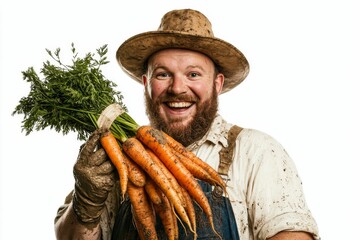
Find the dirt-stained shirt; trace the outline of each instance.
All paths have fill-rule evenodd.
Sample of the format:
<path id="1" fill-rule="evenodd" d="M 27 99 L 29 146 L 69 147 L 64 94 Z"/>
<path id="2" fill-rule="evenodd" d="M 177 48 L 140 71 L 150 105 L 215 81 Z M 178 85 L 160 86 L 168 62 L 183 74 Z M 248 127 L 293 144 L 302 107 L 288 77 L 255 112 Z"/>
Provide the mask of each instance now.
<path id="1" fill-rule="evenodd" d="M 270 237 L 281 231 L 305 231 L 313 234 L 315 239 L 320 239 L 319 237 L 317 225 L 306 203 L 301 180 L 298 174 L 295 164 L 283 147 L 273 138 L 267 134 L 257 130 L 245 128 L 241 131 L 236 140 L 233 163 L 230 167 L 227 178 L 227 193 L 233 208 L 241 240 L 265 239 Z M 228 123 L 219 115 L 212 125 L 211 129 L 203 139 L 188 147 L 199 157 L 210 165 L 215 169 L 218 169 L 219 161 L 219 151 L 224 147 L 228 146 L 227 138 L 229 129 L 234 125 Z"/>
<path id="2" fill-rule="evenodd" d="M 313 217 L 306 203 L 301 181 L 293 161 L 281 145 L 272 137 L 257 130 L 244 128 L 236 139 L 233 162 L 226 178 L 227 188 L 226 193 L 231 202 L 235 216 L 241 240 L 262 240 L 270 237 L 281 231 L 305 231 L 313 234 L 315 239 L 320 239 L 316 222 Z M 204 161 L 211 165 L 214 169 L 218 169 L 219 161 L 219 151 L 224 147 L 228 146 L 227 138 L 229 129 L 233 126 L 218 115 L 214 121 L 208 134 L 199 141 L 192 144 L 188 148 Z M 115 186 L 114 191 L 110 193 L 101 219 L 102 239 L 111 240 L 111 234 L 119 204 L 119 188 Z M 59 209 L 57 218 L 61 216 L 68 204 L 64 203 Z"/>

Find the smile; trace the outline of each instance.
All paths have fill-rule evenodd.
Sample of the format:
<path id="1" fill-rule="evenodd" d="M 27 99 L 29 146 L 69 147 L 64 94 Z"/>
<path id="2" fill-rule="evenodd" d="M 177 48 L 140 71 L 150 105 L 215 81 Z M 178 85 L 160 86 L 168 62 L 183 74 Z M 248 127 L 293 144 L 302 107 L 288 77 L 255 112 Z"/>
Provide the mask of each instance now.
<path id="1" fill-rule="evenodd" d="M 191 106 L 193 104 L 190 102 L 167 102 L 167 105 L 172 108 L 186 108 Z"/>

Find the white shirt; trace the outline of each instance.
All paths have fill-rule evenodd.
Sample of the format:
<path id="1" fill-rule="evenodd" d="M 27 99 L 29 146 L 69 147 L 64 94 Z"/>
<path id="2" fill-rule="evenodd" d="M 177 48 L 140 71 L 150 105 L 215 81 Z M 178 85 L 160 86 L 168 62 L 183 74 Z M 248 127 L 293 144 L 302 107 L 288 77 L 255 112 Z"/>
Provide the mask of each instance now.
<path id="1" fill-rule="evenodd" d="M 236 140 L 233 163 L 230 167 L 228 175 L 227 188 L 227 193 L 233 208 L 241 240 L 265 239 L 270 237 L 283 230 L 298 231 L 304 231 L 312 233 L 316 239 L 319 239 L 317 225 L 306 203 L 302 187 L 302 184 L 293 161 L 284 149 L 278 142 L 268 135 L 259 131 L 251 129 L 243 129 Z M 218 169 L 219 161 L 219 151 L 224 147 L 228 146 L 227 139 L 228 131 L 232 125 L 226 122 L 221 116 L 217 116 L 208 134 L 201 140 L 188 147 L 199 157 L 210 165 L 215 169 Z"/>

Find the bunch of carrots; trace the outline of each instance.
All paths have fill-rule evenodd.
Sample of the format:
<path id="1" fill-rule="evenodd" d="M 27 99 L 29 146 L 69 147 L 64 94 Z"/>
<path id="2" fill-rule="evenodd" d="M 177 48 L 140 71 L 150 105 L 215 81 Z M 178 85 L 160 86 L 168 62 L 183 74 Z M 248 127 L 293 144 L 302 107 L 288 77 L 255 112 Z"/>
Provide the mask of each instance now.
<path id="1" fill-rule="evenodd" d="M 55 64 L 48 60 L 44 62 L 41 71 L 43 78 L 31 67 L 22 73 L 25 81 L 32 83 L 28 96 L 22 98 L 12 114 L 24 114 L 22 129 L 28 135 L 34 130 L 41 130 L 48 127 L 64 134 L 70 131 L 77 132 L 79 140 L 86 140 L 95 129 L 101 127 L 109 130 L 101 138 L 101 143 L 119 173 L 121 191 L 123 199 L 126 193 L 131 201 L 134 219 L 141 239 L 157 239 L 155 228 L 155 215 L 160 218 L 169 239 L 178 239 L 177 219 L 192 232 L 196 239 L 196 229 L 195 212 L 193 203 L 196 202 L 201 207 L 208 218 L 212 229 L 216 232 L 213 222 L 212 212 L 207 199 L 197 180 L 201 180 L 225 189 L 225 184 L 216 171 L 179 143 L 165 133 L 149 126 L 139 126 L 131 117 L 122 101 L 123 96 L 113 88 L 117 85 L 104 77 L 100 67 L 108 63 L 106 55 L 108 46 L 103 46 L 97 50 L 97 54 L 87 53 L 84 58 L 80 58 L 73 43 L 71 49 L 73 55 L 72 64 L 65 64 L 60 57 L 60 48 L 55 51 L 46 50 Z"/>
<path id="2" fill-rule="evenodd" d="M 193 200 L 200 206 L 208 218 L 210 224 L 214 232 L 217 233 L 214 226 L 211 208 L 208 201 L 197 180 L 201 180 L 222 188 L 225 190 L 225 184 L 217 172 L 210 166 L 166 133 L 150 126 L 139 126 L 135 136 L 124 139 L 120 141 L 109 131 L 104 134 L 100 140 L 103 147 L 119 173 L 121 193 L 123 198 L 127 192 L 131 202 L 133 211 L 133 218 L 141 239 L 157 239 L 157 234 L 155 229 L 156 221 L 156 213 L 160 218 L 169 240 L 178 239 L 178 230 L 177 219 L 186 224 L 196 239 L 196 218 Z M 112 104 L 105 109 L 104 114 L 109 113 L 116 117 L 116 104 Z M 111 120 L 104 124 L 102 120 L 103 115 L 101 115 L 98 121 L 99 127 L 111 128 Z"/>

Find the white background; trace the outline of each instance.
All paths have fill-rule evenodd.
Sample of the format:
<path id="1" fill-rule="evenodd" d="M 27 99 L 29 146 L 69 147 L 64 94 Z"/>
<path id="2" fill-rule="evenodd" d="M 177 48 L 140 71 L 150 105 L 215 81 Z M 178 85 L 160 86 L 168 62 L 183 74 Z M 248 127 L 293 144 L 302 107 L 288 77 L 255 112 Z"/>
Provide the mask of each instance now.
<path id="1" fill-rule="evenodd" d="M 72 168 L 81 142 L 77 141 L 75 134 L 63 135 L 52 130 L 35 132 L 27 136 L 21 130 L 22 115 L 10 116 L 20 98 L 28 94 L 30 85 L 22 80 L 22 72 L 32 65 L 38 71 L 43 61 L 48 59 L 44 48 L 54 50 L 59 46 L 62 50 L 64 59 L 69 59 L 70 43 L 74 42 L 80 53 L 92 52 L 103 44 L 108 44 L 110 63 L 104 69 L 104 75 L 117 83 L 132 116 L 141 124 L 147 123 L 143 108 L 142 87 L 133 81 L 120 70 L 115 59 L 116 48 L 126 39 L 137 33 L 157 29 L 162 15 L 169 10 L 177 8 L 195 8 L 206 14 L 212 22 L 215 35 L 235 45 L 243 52 L 250 62 L 250 75 L 239 87 L 220 97 L 220 111 L 227 120 L 244 127 L 255 128 L 271 135 L 281 143 L 294 159 L 302 179 L 307 201 L 318 223 L 323 240 L 340 239 L 355 239 L 358 235 L 360 207 L 359 186 L 359 147 L 360 122 L 359 111 L 360 49 L 359 6 L 355 0 L 313 0 L 291 1 L 287 0 L 241 1 L 178 0 L 166 1 L 100 1 L 2 0 L 1 5 L 0 93 L 1 179 L 0 239 L 54 239 L 53 222 L 57 209 L 73 186 Z"/>

